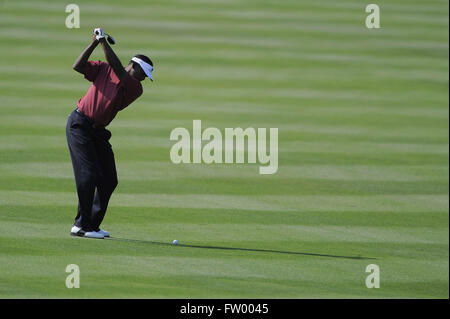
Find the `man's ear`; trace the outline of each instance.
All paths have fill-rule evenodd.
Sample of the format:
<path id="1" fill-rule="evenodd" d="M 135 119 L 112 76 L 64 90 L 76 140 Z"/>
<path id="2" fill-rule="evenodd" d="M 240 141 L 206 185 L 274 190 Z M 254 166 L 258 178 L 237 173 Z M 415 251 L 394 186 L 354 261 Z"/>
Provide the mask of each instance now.
<path id="1" fill-rule="evenodd" d="M 132 62 L 131 61 L 127 67 L 132 73 L 136 73 L 136 64 Z"/>

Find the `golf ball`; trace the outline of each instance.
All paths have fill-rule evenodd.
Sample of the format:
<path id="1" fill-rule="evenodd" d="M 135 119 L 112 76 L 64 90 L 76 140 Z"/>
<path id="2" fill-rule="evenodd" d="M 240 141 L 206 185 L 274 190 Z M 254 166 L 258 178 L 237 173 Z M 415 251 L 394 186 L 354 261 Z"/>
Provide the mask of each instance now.
<path id="1" fill-rule="evenodd" d="M 175 245 L 179 244 L 178 243 L 178 240 L 174 240 L 173 243 Z"/>

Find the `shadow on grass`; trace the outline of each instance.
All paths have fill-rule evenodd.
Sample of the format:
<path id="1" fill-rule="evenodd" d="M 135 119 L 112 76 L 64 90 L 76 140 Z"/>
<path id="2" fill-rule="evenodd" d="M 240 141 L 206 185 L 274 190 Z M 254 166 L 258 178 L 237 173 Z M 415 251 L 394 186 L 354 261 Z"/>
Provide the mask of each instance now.
<path id="1" fill-rule="evenodd" d="M 242 248 L 234 247 L 208 246 L 197 245 L 178 244 L 175 246 L 180 247 L 196 248 L 209 249 L 223 250 L 242 251 L 257 252 L 282 254 L 299 255 L 319 257 L 339 258 L 348 259 L 360 260 L 377 259 L 372 257 L 352 256 L 334 255 L 328 254 L 324 254 L 301 252 L 286 251 L 263 249 Z M 163 242 L 144 240 L 131 239 L 115 237 L 111 237 L 107 240 L 115 240 L 120 241 L 133 242 L 147 244 L 154 244 L 159 245 L 174 246 L 174 244 Z"/>

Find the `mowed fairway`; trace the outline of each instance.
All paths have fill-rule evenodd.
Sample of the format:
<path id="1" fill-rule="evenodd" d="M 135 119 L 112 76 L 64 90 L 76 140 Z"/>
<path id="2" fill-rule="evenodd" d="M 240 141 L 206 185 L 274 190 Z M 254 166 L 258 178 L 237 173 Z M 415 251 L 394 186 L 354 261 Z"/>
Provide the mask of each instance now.
<path id="1" fill-rule="evenodd" d="M 381 29 L 371 31 L 365 27 L 367 1 L 243 0 L 76 1 L 81 10 L 81 29 L 65 28 L 67 1 L 0 1 L 0 298 L 443 298 L 449 297 L 449 219 L 448 0 L 377 1 L 381 9 Z M 99 25 L 119 42 L 114 49 L 125 65 L 136 52 L 150 55 L 155 65 L 155 82 L 145 82 L 143 96 L 116 117 L 110 127 L 120 183 L 112 198 L 102 227 L 112 233 L 113 239 L 93 240 L 69 237 L 77 206 L 76 189 L 65 134 L 66 119 L 90 85 L 72 69 L 73 62 L 90 41 L 91 30 Z M 170 131 L 181 126 L 192 132 L 192 120 L 201 120 L 204 128 L 279 128 L 279 169 L 275 175 L 259 175 L 258 164 L 173 164 L 170 160 Z M 78 264 L 81 275 L 81 289 L 66 289 L 66 265 Z M 380 266 L 380 289 L 366 289 L 366 268 L 370 263 Z M 99 47 L 91 58 L 105 60 Z"/>

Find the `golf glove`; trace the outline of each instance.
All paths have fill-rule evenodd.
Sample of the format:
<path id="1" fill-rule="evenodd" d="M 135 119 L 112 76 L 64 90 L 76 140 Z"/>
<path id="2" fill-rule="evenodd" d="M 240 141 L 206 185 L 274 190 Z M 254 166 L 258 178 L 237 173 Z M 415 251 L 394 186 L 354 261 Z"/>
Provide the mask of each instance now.
<path id="1" fill-rule="evenodd" d="M 97 28 L 93 30 L 94 34 L 95 35 L 97 40 L 101 40 L 100 39 L 105 37 L 104 33 L 102 28 Z"/>

